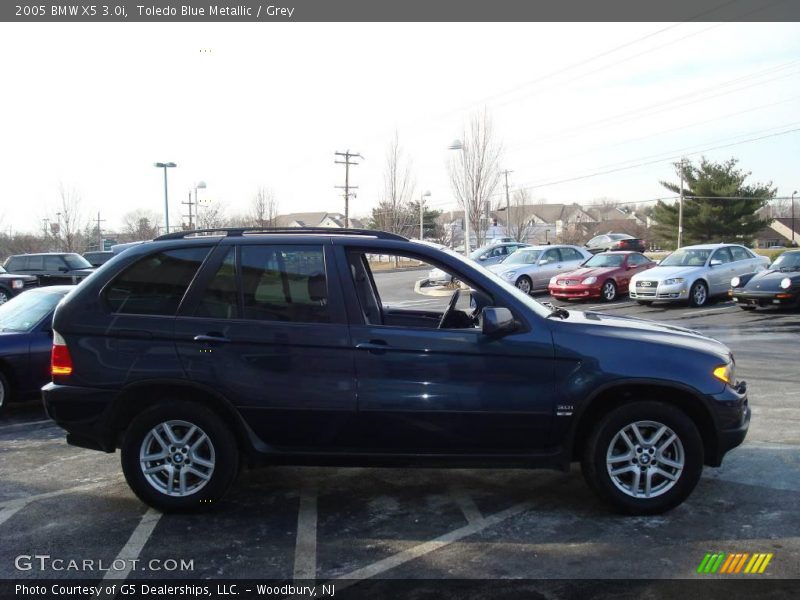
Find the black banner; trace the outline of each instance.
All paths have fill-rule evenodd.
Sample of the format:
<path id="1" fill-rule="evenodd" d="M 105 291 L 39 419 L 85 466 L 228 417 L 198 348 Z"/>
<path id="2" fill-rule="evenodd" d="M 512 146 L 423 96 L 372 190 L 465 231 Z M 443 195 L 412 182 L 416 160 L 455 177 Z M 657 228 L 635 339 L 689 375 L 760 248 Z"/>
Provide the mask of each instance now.
<path id="1" fill-rule="evenodd" d="M 510 21 L 551 22 L 586 21 L 605 22 L 669 21 L 756 21 L 771 22 L 800 20 L 800 3 L 795 0 L 444 0 L 208 0 L 180 0 L 176 1 L 150 0 L 110 0 L 104 3 L 91 0 L 21 0 L 13 1 L 4 0 L 0 5 L 0 21 L 17 22 L 289 22 L 499 22 Z"/>

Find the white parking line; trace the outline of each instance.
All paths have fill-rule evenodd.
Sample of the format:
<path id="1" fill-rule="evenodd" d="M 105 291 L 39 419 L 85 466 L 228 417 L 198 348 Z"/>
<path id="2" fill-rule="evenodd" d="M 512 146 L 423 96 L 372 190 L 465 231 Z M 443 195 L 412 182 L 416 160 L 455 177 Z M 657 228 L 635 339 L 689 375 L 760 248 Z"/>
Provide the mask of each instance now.
<path id="1" fill-rule="evenodd" d="M 297 532 L 294 567 L 293 576 L 294 580 L 316 580 L 317 526 L 317 493 L 315 488 L 307 487 L 301 492 L 298 516 Z"/>
<path id="2" fill-rule="evenodd" d="M 629 302 L 613 303 L 608 303 L 589 306 L 585 307 L 586 310 L 593 309 L 601 308 L 610 309 L 618 308 L 635 305 L 635 302 L 631 301 Z"/>
<path id="3" fill-rule="evenodd" d="M 108 570 L 103 580 L 123 580 L 127 578 L 130 573 L 134 560 L 138 558 L 160 519 L 163 514 L 153 508 L 149 508 L 142 518 L 130 537 L 117 556 L 113 564 L 124 561 L 128 568 L 122 570 Z"/>
<path id="4" fill-rule="evenodd" d="M 24 506 L 34 501 L 55 497 L 66 494 L 90 490 L 118 483 L 121 479 L 120 476 L 109 481 L 99 482 L 57 490 L 15 499 L 0 502 L 0 510 L 16 505 L 20 503 Z"/>
<path id="5" fill-rule="evenodd" d="M 50 419 L 46 419 L 42 420 L 38 420 L 36 421 L 15 423 L 0 426 L 0 432 L 5 430 L 10 429 L 17 427 L 29 425 L 36 425 L 40 424 L 49 423 L 56 427 L 55 422 Z"/>
<path id="6" fill-rule="evenodd" d="M 529 502 L 524 502 L 513 506 L 507 509 L 484 518 L 477 522 L 449 532 L 432 540 L 412 547 L 362 568 L 350 572 L 335 579 L 335 581 L 350 580 L 353 584 L 357 581 L 374 577 L 410 561 L 418 558 L 495 525 L 524 512 L 533 505 Z M 337 584 L 337 589 L 348 585 Z"/>
<path id="7" fill-rule="evenodd" d="M 474 501 L 464 490 L 459 489 L 455 489 L 450 493 L 454 500 L 461 510 L 469 524 L 475 524 L 479 522 L 484 518 Z"/>
<path id="8" fill-rule="evenodd" d="M 16 501 L 16 503 L 13 502 L 6 505 L 0 512 L 0 526 L 17 512 L 26 506 L 28 502 L 22 501 Z"/>
<path id="9" fill-rule="evenodd" d="M 687 316 L 703 314 L 712 312 L 716 312 L 729 309 L 736 308 L 735 304 L 725 306 L 711 309 L 696 311 L 692 311 L 681 313 L 681 316 Z"/>

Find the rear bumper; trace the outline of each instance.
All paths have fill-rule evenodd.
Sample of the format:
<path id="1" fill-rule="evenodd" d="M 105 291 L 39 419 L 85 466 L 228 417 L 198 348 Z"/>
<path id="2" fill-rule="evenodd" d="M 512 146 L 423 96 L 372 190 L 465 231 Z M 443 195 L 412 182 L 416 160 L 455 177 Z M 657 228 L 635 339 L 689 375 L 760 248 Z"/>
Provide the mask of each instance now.
<path id="1" fill-rule="evenodd" d="M 115 392 L 102 389 L 60 385 L 51 382 L 42 388 L 42 396 L 45 410 L 48 416 L 67 432 L 67 442 L 72 445 L 108 452 L 115 452 L 116 442 L 112 426 L 110 428 L 109 411 Z"/>

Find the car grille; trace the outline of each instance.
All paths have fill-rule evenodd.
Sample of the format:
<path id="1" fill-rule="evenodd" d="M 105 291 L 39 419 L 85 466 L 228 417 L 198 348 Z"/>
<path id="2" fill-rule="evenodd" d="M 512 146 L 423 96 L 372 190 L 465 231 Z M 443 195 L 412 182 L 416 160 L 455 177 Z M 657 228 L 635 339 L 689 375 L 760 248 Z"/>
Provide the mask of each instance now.
<path id="1" fill-rule="evenodd" d="M 638 281 L 636 284 L 637 289 L 640 288 L 657 288 L 659 282 L 655 281 Z"/>
<path id="2" fill-rule="evenodd" d="M 38 278 L 37 279 L 27 280 L 23 280 L 23 288 L 39 287 L 39 283 Z"/>
<path id="3" fill-rule="evenodd" d="M 579 282 L 579 280 L 569 279 L 565 279 L 567 280 L 557 280 L 557 285 L 563 285 L 561 286 L 568 285 L 577 285 Z"/>

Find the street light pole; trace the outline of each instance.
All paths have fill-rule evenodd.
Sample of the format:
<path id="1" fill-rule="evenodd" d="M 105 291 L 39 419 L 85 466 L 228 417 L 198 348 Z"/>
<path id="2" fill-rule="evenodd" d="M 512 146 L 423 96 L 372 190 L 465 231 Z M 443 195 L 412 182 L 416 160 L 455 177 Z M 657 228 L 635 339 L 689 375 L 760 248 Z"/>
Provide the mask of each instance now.
<path id="1" fill-rule="evenodd" d="M 678 237 L 677 246 L 679 249 L 682 245 L 683 223 L 683 212 L 684 192 L 683 188 L 684 176 L 683 170 L 684 166 L 684 160 L 681 159 L 679 170 L 680 170 L 680 193 L 679 204 L 678 227 Z"/>
<path id="2" fill-rule="evenodd" d="M 158 168 L 163 168 L 164 172 L 164 191 L 165 213 L 165 233 L 169 233 L 169 215 L 168 192 L 168 188 L 167 169 L 176 167 L 178 165 L 173 162 L 158 162 L 153 165 Z"/>
<path id="3" fill-rule="evenodd" d="M 421 195 L 419 212 L 420 214 L 420 233 L 419 237 L 420 241 L 424 241 L 424 206 L 425 198 L 431 196 L 430 191 L 427 191 Z"/>
<path id="4" fill-rule="evenodd" d="M 792 234 L 791 243 L 793 247 L 796 245 L 795 239 L 795 222 L 794 199 L 797 193 L 797 191 L 793 191 L 791 198 L 791 224 Z"/>
<path id="5" fill-rule="evenodd" d="M 469 256 L 470 244 L 470 222 L 469 218 L 470 214 L 470 200 L 468 186 L 466 155 L 466 149 L 463 143 L 460 139 L 455 139 L 448 148 L 454 150 L 460 150 L 462 154 L 462 161 L 464 172 L 464 220 L 465 242 L 465 256 Z"/>

